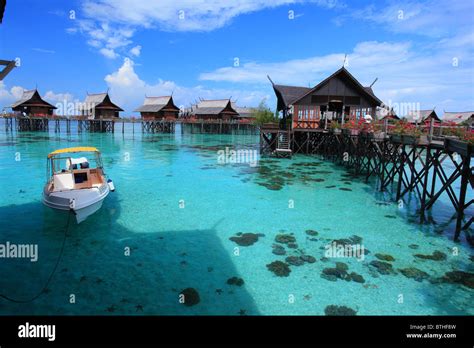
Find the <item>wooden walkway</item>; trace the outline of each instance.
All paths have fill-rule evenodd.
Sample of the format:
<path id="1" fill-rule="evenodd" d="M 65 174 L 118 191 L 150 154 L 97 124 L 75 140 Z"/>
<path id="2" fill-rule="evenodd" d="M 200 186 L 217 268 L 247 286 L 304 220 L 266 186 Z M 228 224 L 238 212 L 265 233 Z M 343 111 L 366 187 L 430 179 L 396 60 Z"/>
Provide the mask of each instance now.
<path id="1" fill-rule="evenodd" d="M 474 239 L 469 233 L 469 228 L 474 221 L 474 216 L 466 216 L 466 211 L 474 202 L 472 194 L 468 197 L 468 191 L 474 189 L 474 168 L 471 164 L 471 159 L 474 155 L 474 148 L 452 138 L 434 137 L 430 139 L 426 136 L 422 136 L 419 141 L 409 136 L 386 136 L 375 138 L 373 134 L 362 133 L 356 136 L 340 133 L 336 134 L 326 130 L 297 130 L 288 132 L 291 140 L 291 148 L 294 154 L 319 155 L 342 166 L 355 175 L 364 177 L 366 181 L 375 179 L 378 190 L 383 191 L 390 190 L 394 195 L 397 202 L 401 202 L 409 195 L 414 195 L 420 202 L 419 217 L 419 222 L 424 224 L 427 220 L 426 215 L 443 194 L 447 195 L 456 216 L 456 223 L 454 239 L 458 240 L 462 231 L 466 231 L 466 237 L 470 244 L 474 244 Z M 278 130 L 272 129 L 262 129 L 260 133 L 260 150 L 263 155 L 274 153 L 276 147 Z M 453 168 L 452 172 L 447 170 L 448 165 Z"/>
<path id="2" fill-rule="evenodd" d="M 73 128 L 77 129 L 77 133 L 86 132 L 92 132 L 113 133 L 118 130 L 124 133 L 126 124 L 131 124 L 134 133 L 136 124 L 142 133 L 174 133 L 178 124 L 181 125 L 181 133 L 188 133 L 227 134 L 258 134 L 258 127 L 254 124 L 248 122 L 215 120 L 191 120 L 187 119 L 167 120 L 150 120 L 118 118 L 114 119 L 94 119 L 55 117 L 2 117 L 5 123 L 5 130 L 10 132 L 15 131 L 21 132 L 32 131 L 49 131 L 52 129 L 58 133 L 64 132 L 70 133 Z"/>

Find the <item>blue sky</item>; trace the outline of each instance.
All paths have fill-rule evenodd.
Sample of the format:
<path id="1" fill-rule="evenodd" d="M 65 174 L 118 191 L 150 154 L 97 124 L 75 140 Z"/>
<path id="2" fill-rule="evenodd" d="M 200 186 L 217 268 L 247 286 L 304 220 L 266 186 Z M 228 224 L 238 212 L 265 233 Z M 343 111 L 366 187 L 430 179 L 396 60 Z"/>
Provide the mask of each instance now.
<path id="1" fill-rule="evenodd" d="M 23 89 L 38 88 L 45 98 L 54 104 L 68 102 L 82 101 L 87 93 L 101 92 L 109 89 L 112 99 L 126 110 L 125 116 L 133 115 L 132 110 L 141 104 L 145 95 L 173 95 L 177 104 L 186 106 L 199 98 L 211 99 L 232 97 L 242 106 L 255 106 L 265 97 L 269 106 L 274 110 L 275 100 L 267 74 L 277 83 L 295 85 L 312 86 L 339 68 L 348 54 L 348 70 L 366 86 L 378 77 L 374 87 L 375 93 L 387 104 L 400 108 L 402 115 L 405 106 L 418 106 L 423 109 L 436 107 L 436 112 L 474 110 L 474 2 L 441 0 L 421 1 L 257 0 L 212 1 L 196 0 L 102 0 L 44 1 L 8 1 L 3 23 L 0 27 L 0 59 L 20 59 L 20 64 L 0 85 L 0 107 L 8 106 L 21 95 Z"/>

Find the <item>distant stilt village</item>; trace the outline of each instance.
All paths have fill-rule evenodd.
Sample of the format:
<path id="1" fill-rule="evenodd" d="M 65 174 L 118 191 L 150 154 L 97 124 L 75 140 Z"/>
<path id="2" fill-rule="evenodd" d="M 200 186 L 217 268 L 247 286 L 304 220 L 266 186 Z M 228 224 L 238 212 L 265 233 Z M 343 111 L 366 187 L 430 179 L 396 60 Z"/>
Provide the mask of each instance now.
<path id="1" fill-rule="evenodd" d="M 425 110 L 410 109 L 401 119 L 394 108 L 386 105 L 375 95 L 372 86 L 363 86 L 344 66 L 312 88 L 276 84 L 268 76 L 277 100 L 277 116 L 266 110 L 272 116 L 264 122 L 258 119 L 258 110 L 239 106 L 231 99 L 201 100 L 187 108 L 179 108 L 175 104 L 172 96 L 145 96 L 143 104 L 133 111 L 140 113 L 140 118 L 120 118 L 122 108 L 114 103 L 108 93 L 88 94 L 79 109 L 80 114 L 66 117 L 54 114 L 56 107 L 43 99 L 37 90 L 24 91 L 22 98 L 10 106 L 13 112 L 4 114 L 6 131 L 49 131 L 49 122 L 54 123 L 54 132 L 61 132 L 61 125 L 66 124 L 66 132 L 71 133 L 71 122 L 77 122 L 77 132 L 114 132 L 118 126 L 123 134 L 125 123 L 140 124 L 143 133 L 173 133 L 177 124 L 181 125 L 181 132 L 228 134 L 232 133 L 249 134 L 260 134 L 260 154 L 281 157 L 290 157 L 294 154 L 318 155 L 347 167 L 353 174 L 376 179 L 378 188 L 382 191 L 394 186 L 397 201 L 409 194 L 417 195 L 421 203 L 419 222 L 424 223 L 426 213 L 442 194 L 446 193 L 456 213 L 456 229 L 454 239 L 458 239 L 462 230 L 466 231 L 474 221 L 474 216 L 465 221 L 465 211 L 474 201 L 466 198 L 468 187 L 474 188 L 474 169 L 471 165 L 471 158 L 474 154 L 474 112 L 445 112 L 441 119 L 435 109 Z M 449 174 L 443 164 L 448 162 L 455 169 Z M 466 234 L 468 240 L 474 244 L 473 238 Z"/>
<path id="2" fill-rule="evenodd" d="M 336 123 L 342 127 L 351 120 L 370 119 L 375 121 L 392 120 L 401 120 L 394 109 L 385 105 L 374 93 L 372 86 L 364 86 L 345 68 L 343 67 L 312 88 L 276 84 L 270 79 L 277 101 L 278 116 L 285 121 L 284 129 L 295 131 L 307 129 L 327 129 Z M 232 99 L 206 100 L 202 99 L 186 108 L 177 108 L 172 96 L 145 96 L 143 104 L 132 111 L 140 114 L 140 117 L 124 118 L 125 122 L 132 119 L 136 122 L 144 123 L 143 127 L 144 131 L 159 131 L 168 132 L 175 127 L 157 127 L 155 122 L 170 123 L 195 123 L 212 124 L 216 123 L 249 124 L 255 123 L 255 108 L 238 106 Z M 24 91 L 22 97 L 9 107 L 4 108 L 3 118 L 53 119 L 58 118 L 74 120 L 93 121 L 102 120 L 103 124 L 110 122 L 120 122 L 120 112 L 125 111 L 112 101 L 109 93 L 87 94 L 85 100 L 76 109 L 76 115 L 61 115 L 56 112 L 57 107 L 44 100 L 37 89 Z M 462 124 L 472 127 L 474 123 L 474 111 L 455 112 L 445 111 L 442 120 L 434 109 L 420 110 L 414 108 L 405 112 L 404 120 L 412 124 L 425 124 L 434 121 L 435 126 L 442 123 Z M 89 127 L 91 131 L 113 131 L 113 126 L 97 129 Z M 3 70 L 13 69 L 10 63 L 5 61 L 7 67 Z M 43 130 L 44 127 L 34 127 L 30 130 Z M 27 130 L 29 127 L 18 127 L 19 130 Z M 280 121 L 279 129 L 283 126 Z"/>

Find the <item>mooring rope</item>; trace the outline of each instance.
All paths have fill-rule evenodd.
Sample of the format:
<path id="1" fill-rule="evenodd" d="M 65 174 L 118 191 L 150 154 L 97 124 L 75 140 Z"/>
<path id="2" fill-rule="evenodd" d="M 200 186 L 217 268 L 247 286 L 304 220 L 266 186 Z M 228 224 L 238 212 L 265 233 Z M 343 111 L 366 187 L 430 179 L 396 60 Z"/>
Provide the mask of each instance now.
<path id="1" fill-rule="evenodd" d="M 55 273 L 62 258 L 65 246 L 65 244 L 70 224 L 70 218 L 73 214 L 73 210 L 69 210 L 67 222 L 66 227 L 64 231 L 64 236 L 60 252 L 56 261 L 55 265 L 46 282 L 39 293 L 27 300 L 21 300 L 12 298 L 3 294 L 0 294 L 0 298 L 2 298 L 8 301 L 16 303 L 27 303 L 32 302 L 38 298 L 44 293 L 52 279 Z"/>

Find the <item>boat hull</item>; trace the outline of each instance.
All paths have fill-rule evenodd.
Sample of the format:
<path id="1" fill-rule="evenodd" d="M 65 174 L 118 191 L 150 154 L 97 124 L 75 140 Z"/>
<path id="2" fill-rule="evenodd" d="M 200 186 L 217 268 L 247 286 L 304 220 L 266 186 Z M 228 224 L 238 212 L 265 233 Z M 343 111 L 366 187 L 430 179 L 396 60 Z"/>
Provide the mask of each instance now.
<path id="1" fill-rule="evenodd" d="M 90 189 L 69 190 L 54 192 L 48 192 L 46 185 L 43 194 L 43 203 L 50 208 L 61 210 L 72 210 L 75 214 L 77 223 L 81 222 L 101 208 L 104 199 L 106 198 L 110 191 L 108 185 L 104 184 L 99 187 L 89 188 Z"/>

